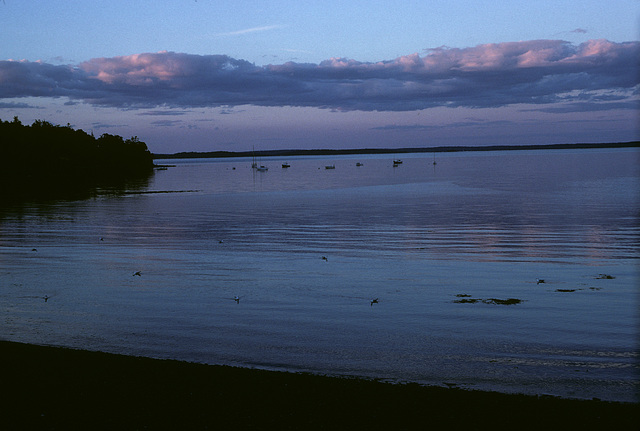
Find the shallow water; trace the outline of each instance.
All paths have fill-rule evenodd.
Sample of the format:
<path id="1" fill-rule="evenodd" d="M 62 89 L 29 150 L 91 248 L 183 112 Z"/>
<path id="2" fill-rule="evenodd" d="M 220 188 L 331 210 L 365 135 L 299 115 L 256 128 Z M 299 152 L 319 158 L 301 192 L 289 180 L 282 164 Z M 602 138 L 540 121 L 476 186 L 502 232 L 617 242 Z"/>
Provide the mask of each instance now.
<path id="1" fill-rule="evenodd" d="M 401 154 L 404 163 L 393 168 L 393 155 L 288 158 L 291 168 L 281 169 L 281 159 L 263 159 L 267 172 L 254 172 L 248 159 L 159 161 L 177 166 L 155 173 L 148 190 L 175 193 L 127 194 L 80 201 L 3 207 L 0 217 L 0 307 L 3 316 L 2 339 L 211 363 L 345 375 L 505 391 L 625 401 L 638 400 L 637 302 L 639 241 L 638 150 L 529 151 L 437 154 L 435 167 L 432 154 Z M 518 304 L 505 305 L 485 300 L 520 299 Z"/>

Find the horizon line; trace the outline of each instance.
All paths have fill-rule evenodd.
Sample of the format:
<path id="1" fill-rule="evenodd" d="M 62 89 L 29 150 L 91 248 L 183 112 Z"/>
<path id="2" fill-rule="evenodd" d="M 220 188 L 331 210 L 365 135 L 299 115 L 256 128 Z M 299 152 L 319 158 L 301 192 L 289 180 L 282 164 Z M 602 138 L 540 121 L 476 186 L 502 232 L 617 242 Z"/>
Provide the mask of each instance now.
<path id="1" fill-rule="evenodd" d="M 382 154 L 405 153 L 481 151 L 520 150 L 555 149 L 567 149 L 574 148 L 578 149 L 601 148 L 627 148 L 640 147 L 640 141 L 593 143 L 567 143 L 545 144 L 499 145 L 473 146 L 451 145 L 447 146 L 427 147 L 376 148 L 326 149 L 319 148 L 315 149 L 286 149 L 232 151 L 224 150 L 202 151 L 185 151 L 174 153 L 152 153 L 153 159 L 174 158 L 215 158 L 242 157 L 254 154 L 263 156 L 296 155 L 329 155 L 334 154 L 338 155 L 353 154 Z"/>

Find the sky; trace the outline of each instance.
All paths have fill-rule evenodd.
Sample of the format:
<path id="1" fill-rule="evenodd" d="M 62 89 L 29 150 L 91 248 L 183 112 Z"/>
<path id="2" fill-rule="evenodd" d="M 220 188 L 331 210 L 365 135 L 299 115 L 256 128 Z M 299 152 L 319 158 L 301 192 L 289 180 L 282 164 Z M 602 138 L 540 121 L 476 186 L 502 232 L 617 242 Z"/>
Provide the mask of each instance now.
<path id="1" fill-rule="evenodd" d="M 270 1 L 150 0 L 75 1 L 1 0 L 0 5 L 0 119 L 7 121 L 17 115 L 25 125 L 38 119 L 85 130 L 99 136 L 104 133 L 139 137 L 155 154 L 188 151 L 242 151 L 262 149 L 376 148 L 640 141 L 638 118 L 640 79 L 640 0 L 475 0 L 340 1 L 274 0 Z"/>

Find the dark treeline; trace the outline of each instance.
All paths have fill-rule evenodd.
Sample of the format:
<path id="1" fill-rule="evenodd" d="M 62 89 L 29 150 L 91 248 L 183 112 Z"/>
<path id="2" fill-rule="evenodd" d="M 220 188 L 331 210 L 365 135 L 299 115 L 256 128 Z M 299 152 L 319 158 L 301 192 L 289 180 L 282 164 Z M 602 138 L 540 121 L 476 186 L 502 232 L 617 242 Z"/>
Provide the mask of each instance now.
<path id="1" fill-rule="evenodd" d="M 433 153 L 471 151 L 492 151 L 525 150 L 564 149 L 618 148 L 640 147 L 640 140 L 630 142 L 604 143 L 545 144 L 515 145 L 471 146 L 449 146 L 427 147 L 395 148 L 336 149 L 318 149 L 304 150 L 298 149 L 249 151 L 237 152 L 225 151 L 203 152 L 183 152 L 172 154 L 152 154 L 155 159 L 189 158 L 217 158 L 240 157 L 249 157 L 253 155 L 263 157 L 273 156 L 280 157 L 303 155 L 340 155 L 363 154 L 387 154 L 410 153 Z"/>
<path id="2" fill-rule="evenodd" d="M 46 121 L 37 120 L 30 126 L 22 124 L 18 118 L 14 117 L 13 121 L 0 121 L 0 196 L 17 198 L 44 197 L 56 197 L 65 195 L 84 194 L 97 187 L 118 187 L 133 181 L 148 179 L 153 170 L 153 158 L 146 145 L 136 137 L 125 139 L 117 135 L 103 134 L 98 139 L 82 130 L 74 130 L 70 125 L 64 126 L 54 125 Z"/>

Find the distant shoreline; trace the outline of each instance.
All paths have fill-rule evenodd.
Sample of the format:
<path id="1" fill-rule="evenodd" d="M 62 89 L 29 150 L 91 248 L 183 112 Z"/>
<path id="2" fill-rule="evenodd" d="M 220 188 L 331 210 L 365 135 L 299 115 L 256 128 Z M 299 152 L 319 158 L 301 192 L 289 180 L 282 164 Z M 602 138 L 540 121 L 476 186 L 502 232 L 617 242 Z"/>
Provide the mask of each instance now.
<path id="1" fill-rule="evenodd" d="M 614 148 L 625 148 L 640 147 L 640 141 L 632 141 L 628 142 L 604 143 L 545 144 L 519 145 L 464 146 L 413 147 L 391 149 L 393 148 L 337 149 L 314 149 L 308 150 L 298 149 L 276 150 L 244 151 L 239 152 L 229 151 L 195 152 L 182 152 L 170 154 L 151 154 L 154 159 L 213 158 L 249 157 L 254 156 L 264 157 L 275 156 L 285 157 L 292 156 L 335 155 L 370 154 L 426 153 L 460 152 L 477 151 L 497 151 L 532 150 L 579 149 Z"/>

